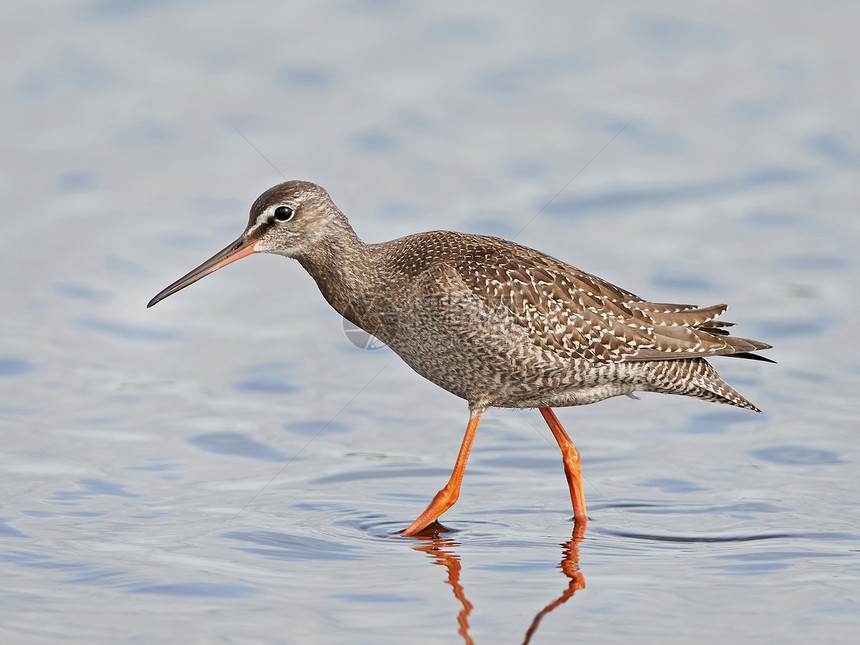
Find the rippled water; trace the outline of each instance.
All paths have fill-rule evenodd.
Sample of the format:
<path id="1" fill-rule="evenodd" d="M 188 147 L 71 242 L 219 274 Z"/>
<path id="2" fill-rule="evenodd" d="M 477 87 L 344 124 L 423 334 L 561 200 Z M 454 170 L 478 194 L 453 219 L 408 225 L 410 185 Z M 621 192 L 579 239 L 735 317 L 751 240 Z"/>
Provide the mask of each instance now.
<path id="1" fill-rule="evenodd" d="M 3 573 L 0 642 L 448 643 L 452 642 L 843 643 L 860 637 L 860 496 L 856 336 L 859 226 L 856 214 L 860 140 L 855 3 L 789 8 L 774 2 L 680 8 L 670 3 L 585 6 L 347 1 L 293 4 L 95 1 L 58 4 L 50 13 L 4 7 L 3 233 L 0 362 L 0 565 Z M 369 242 L 434 228 L 502 235 L 551 253 L 651 299 L 707 305 L 727 301 L 739 334 L 773 343 L 776 365 L 715 359 L 722 376 L 765 411 L 760 415 L 682 398 L 647 395 L 558 412 L 583 454 L 590 522 L 585 536 L 575 535 L 558 450 L 536 411 L 489 411 L 481 425 L 458 503 L 442 518 L 449 532 L 414 540 L 397 536 L 448 477 L 467 419 L 466 404 L 417 377 L 386 348 L 360 347 L 297 264 L 272 257 L 247 258 L 147 311 L 149 297 L 239 235 L 255 195 L 282 179 L 279 173 L 323 183 Z"/>

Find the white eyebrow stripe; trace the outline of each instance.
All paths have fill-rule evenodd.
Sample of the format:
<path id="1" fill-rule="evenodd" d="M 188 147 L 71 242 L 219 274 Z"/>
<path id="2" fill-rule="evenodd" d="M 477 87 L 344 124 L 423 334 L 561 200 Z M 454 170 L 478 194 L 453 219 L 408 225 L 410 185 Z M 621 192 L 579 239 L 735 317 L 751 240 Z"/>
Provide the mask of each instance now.
<path id="1" fill-rule="evenodd" d="M 257 218 L 256 222 L 253 226 L 248 229 L 247 233 L 253 233 L 272 219 L 273 215 L 273 208 L 269 208 L 259 214 Z"/>

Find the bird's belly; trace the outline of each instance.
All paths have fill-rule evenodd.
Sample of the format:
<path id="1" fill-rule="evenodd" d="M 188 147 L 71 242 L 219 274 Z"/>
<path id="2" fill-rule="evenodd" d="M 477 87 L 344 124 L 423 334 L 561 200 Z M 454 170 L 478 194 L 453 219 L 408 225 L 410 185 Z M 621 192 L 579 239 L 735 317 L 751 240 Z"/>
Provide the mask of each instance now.
<path id="1" fill-rule="evenodd" d="M 632 363 L 603 363 L 571 357 L 541 346 L 531 337 L 532 332 L 512 319 L 510 313 L 502 309 L 488 309 L 481 300 L 468 295 L 458 299 L 448 296 L 398 300 L 407 302 L 407 306 L 385 311 L 386 299 L 375 303 L 373 319 L 362 320 L 362 327 L 376 335 L 403 359 L 417 373 L 451 393 L 468 401 L 473 408 L 500 407 L 543 407 L 581 405 L 634 391 L 638 379 L 645 380 Z"/>
<path id="2" fill-rule="evenodd" d="M 648 378 L 635 363 L 595 363 L 588 360 L 563 358 L 532 347 L 517 346 L 505 347 L 494 345 L 488 347 L 476 342 L 466 342 L 461 338 L 444 336 L 423 340 L 413 337 L 409 343 L 392 342 L 388 345 L 416 372 L 440 387 L 468 401 L 472 407 L 496 407 L 523 408 L 584 405 L 611 397 L 633 393 Z"/>
<path id="3" fill-rule="evenodd" d="M 636 383 L 609 382 L 593 385 L 562 386 L 554 388 L 539 388 L 529 391 L 510 391 L 503 399 L 490 403 L 496 407 L 525 408 L 548 407 L 564 407 L 591 404 L 611 397 L 631 394 L 638 389 Z"/>

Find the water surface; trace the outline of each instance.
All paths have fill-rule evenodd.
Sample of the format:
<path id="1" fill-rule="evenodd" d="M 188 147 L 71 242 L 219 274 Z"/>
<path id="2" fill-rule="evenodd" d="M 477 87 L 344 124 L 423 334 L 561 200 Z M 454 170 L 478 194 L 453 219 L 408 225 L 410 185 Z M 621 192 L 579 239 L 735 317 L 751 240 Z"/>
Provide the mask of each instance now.
<path id="1" fill-rule="evenodd" d="M 859 221 L 855 215 L 860 149 L 855 2 L 788 8 L 776 2 L 680 8 L 668 3 L 585 6 L 344 1 L 293 4 L 84 1 L 43 12 L 4 8 L 3 230 L 0 359 L 0 565 L 3 573 L 2 642 L 565 643 L 851 642 L 860 636 L 860 517 L 856 335 Z M 458 504 L 443 517 L 448 532 L 419 540 L 398 537 L 447 478 L 467 421 L 466 404 L 416 376 L 387 349 L 357 344 L 298 265 L 273 256 L 244 259 L 147 311 L 148 298 L 239 235 L 256 194 L 282 179 L 281 174 L 324 184 L 368 242 L 440 227 L 516 238 L 658 302 L 729 303 L 738 334 L 771 342 L 776 365 L 715 359 L 722 376 L 765 411 L 762 415 L 675 397 L 647 395 L 558 412 L 583 454 L 590 522 L 585 536 L 574 535 L 559 452 L 536 411 L 489 411 L 481 425 Z"/>

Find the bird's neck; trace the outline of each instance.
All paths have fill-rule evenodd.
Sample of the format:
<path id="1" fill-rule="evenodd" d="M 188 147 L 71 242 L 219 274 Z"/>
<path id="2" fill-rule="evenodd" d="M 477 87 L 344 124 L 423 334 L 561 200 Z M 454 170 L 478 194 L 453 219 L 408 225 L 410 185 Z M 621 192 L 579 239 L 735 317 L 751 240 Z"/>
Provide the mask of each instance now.
<path id="1" fill-rule="evenodd" d="M 364 294 L 373 287 L 369 284 L 369 277 L 374 274 L 372 253 L 368 250 L 372 247 L 362 242 L 344 217 L 327 232 L 326 238 L 309 250 L 296 258 L 316 282 L 322 294 L 332 307 L 345 317 L 354 322 L 354 313 L 355 303 L 364 299 Z"/>

